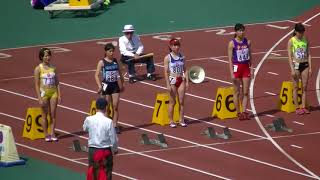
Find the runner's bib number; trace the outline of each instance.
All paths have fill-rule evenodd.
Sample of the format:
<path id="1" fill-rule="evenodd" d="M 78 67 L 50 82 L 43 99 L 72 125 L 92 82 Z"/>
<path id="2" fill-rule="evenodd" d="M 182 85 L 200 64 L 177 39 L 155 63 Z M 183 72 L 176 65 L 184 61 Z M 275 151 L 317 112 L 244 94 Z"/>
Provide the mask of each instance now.
<path id="1" fill-rule="evenodd" d="M 105 81 L 108 82 L 116 82 L 118 79 L 119 74 L 118 71 L 107 71 L 105 75 Z"/>
<path id="2" fill-rule="evenodd" d="M 305 48 L 297 48 L 294 54 L 295 58 L 299 60 L 302 60 L 306 58 L 306 52 Z"/>
<path id="3" fill-rule="evenodd" d="M 55 85 L 55 73 L 45 73 L 47 74 L 43 74 L 42 77 L 42 81 L 43 85 L 47 86 L 51 86 Z"/>
<path id="4" fill-rule="evenodd" d="M 171 66 L 171 72 L 175 74 L 182 74 L 183 72 L 183 65 L 180 65 L 178 64 L 174 66 Z"/>
<path id="5" fill-rule="evenodd" d="M 239 50 L 236 51 L 238 60 L 238 62 L 241 62 L 246 61 L 250 59 L 249 53 L 249 49 L 247 48 Z"/>
<path id="6" fill-rule="evenodd" d="M 172 85 L 176 84 L 177 78 L 175 77 L 169 76 L 169 81 L 171 85 Z"/>

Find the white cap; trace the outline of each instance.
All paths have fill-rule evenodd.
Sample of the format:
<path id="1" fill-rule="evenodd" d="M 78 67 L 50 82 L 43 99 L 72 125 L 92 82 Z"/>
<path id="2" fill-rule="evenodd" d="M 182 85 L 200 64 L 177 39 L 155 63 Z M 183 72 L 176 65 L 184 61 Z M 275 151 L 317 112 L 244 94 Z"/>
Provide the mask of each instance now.
<path id="1" fill-rule="evenodd" d="M 133 25 L 125 25 L 122 32 L 134 32 L 134 28 Z"/>

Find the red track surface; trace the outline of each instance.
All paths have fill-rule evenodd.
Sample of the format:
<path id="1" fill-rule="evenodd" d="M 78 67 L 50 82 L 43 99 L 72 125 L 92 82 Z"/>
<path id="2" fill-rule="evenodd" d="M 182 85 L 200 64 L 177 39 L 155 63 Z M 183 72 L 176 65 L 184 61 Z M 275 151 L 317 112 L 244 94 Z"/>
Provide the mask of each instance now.
<path id="1" fill-rule="evenodd" d="M 151 124 L 154 103 L 156 94 L 164 91 L 165 82 L 163 78 L 153 82 L 146 81 L 132 85 L 126 84 L 126 90 L 121 96 L 122 100 L 120 104 L 120 120 L 125 131 L 119 136 L 121 149 L 119 155 L 115 157 L 114 179 L 123 179 L 120 174 L 139 179 L 210 179 L 219 178 L 242 179 L 270 179 L 276 177 L 280 179 L 309 179 L 314 177 L 289 159 L 272 144 L 261 130 L 254 119 L 250 121 L 241 122 L 234 120 L 221 121 L 210 117 L 217 88 L 221 86 L 230 86 L 228 68 L 228 64 L 222 61 L 227 61 L 226 52 L 226 45 L 233 35 L 216 35 L 216 32 L 204 32 L 211 29 L 184 32 L 165 33 L 182 38 L 183 51 L 188 60 L 188 66 L 197 65 L 205 68 L 207 78 L 205 83 L 190 86 L 186 102 L 186 118 L 190 124 L 188 128 L 172 129 Z M 53 62 L 61 73 L 60 79 L 62 83 L 61 88 L 63 101 L 57 112 L 58 117 L 57 128 L 66 132 L 60 132 L 60 143 L 46 143 L 41 140 L 31 141 L 21 137 L 26 108 L 38 105 L 34 98 L 33 78 L 28 76 L 32 76 L 33 68 L 38 64 L 37 55 L 39 47 L 32 47 L 2 50 L 0 52 L 12 55 L 11 58 L 0 60 L 0 96 L 1 100 L 0 123 L 10 125 L 13 129 L 18 147 L 19 153 L 40 158 L 80 172 L 86 172 L 86 153 L 75 153 L 67 149 L 78 134 L 82 143 L 86 143 L 85 134 L 81 133 L 83 121 L 89 109 L 91 101 L 98 96 L 93 92 L 97 88 L 94 81 L 94 70 L 97 62 L 103 53 L 102 45 L 97 44 L 98 41 L 111 41 L 115 39 L 105 39 L 83 42 L 54 45 L 47 45 L 66 48 L 73 51 L 53 54 Z M 320 138 L 319 121 L 320 114 L 319 104 L 316 94 L 316 79 L 319 68 L 320 44 L 316 41 L 320 24 L 318 16 L 306 24 L 312 25 L 305 32 L 311 41 L 313 61 L 313 75 L 309 82 L 309 90 L 308 98 L 314 110 L 311 114 L 302 117 L 295 115 L 276 111 L 276 103 L 279 97 L 266 94 L 265 92 L 279 93 L 282 81 L 289 80 L 289 67 L 286 59 L 275 59 L 270 56 L 263 64 L 256 77 L 254 89 L 254 102 L 259 118 L 263 124 L 271 123 L 275 115 L 284 117 L 288 126 L 295 130 L 292 134 L 268 132 L 283 149 L 298 162 L 316 175 L 320 173 L 318 150 L 320 146 L 317 142 Z M 253 58 L 255 67 L 271 47 L 291 30 L 293 23 L 288 21 L 270 23 L 247 26 L 247 35 L 252 41 L 254 54 Z M 156 72 L 162 77 L 163 70 L 161 66 L 163 58 L 167 52 L 167 41 L 156 40 L 150 34 L 142 37 L 147 51 L 154 51 L 157 65 Z M 141 134 L 147 132 L 153 138 L 156 132 L 164 133 L 169 144 L 169 149 L 161 149 L 151 146 L 142 146 L 139 142 Z M 211 140 L 199 134 L 208 126 L 215 126 L 215 130 L 222 131 L 218 126 L 228 126 L 233 136 L 230 140 Z M 316 8 L 293 20 L 303 22 L 318 13 L 320 8 Z M 277 46 L 273 52 L 286 56 L 287 37 Z M 270 24 L 281 26 L 290 26 L 289 30 L 266 26 Z M 64 159 L 46 154 L 47 151 L 66 158 Z M 139 73 L 145 73 L 144 67 L 140 67 Z M 227 32 L 231 32 L 233 28 L 223 28 Z M 209 57 L 216 57 L 219 61 L 215 60 Z M 267 72 L 272 72 L 280 75 L 274 75 Z M 224 81 L 212 80 L 212 78 Z M 75 73 L 69 72 L 86 71 Z"/>

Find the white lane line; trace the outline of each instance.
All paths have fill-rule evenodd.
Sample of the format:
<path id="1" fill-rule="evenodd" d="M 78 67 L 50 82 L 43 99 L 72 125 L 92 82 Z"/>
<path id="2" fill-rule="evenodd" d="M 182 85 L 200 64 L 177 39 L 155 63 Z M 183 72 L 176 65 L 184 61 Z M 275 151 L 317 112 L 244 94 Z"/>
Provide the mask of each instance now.
<path id="1" fill-rule="evenodd" d="M 197 121 L 208 124 L 219 127 L 225 127 L 225 126 L 218 124 L 213 123 L 198 119 L 195 118 L 187 115 L 185 115 L 185 117 L 192 120 Z M 232 128 L 228 128 L 231 130 L 241 133 L 256 137 L 261 138 L 265 138 L 265 137 L 255 134 L 241 130 Z M 95 93 L 97 92 L 87 89 L 83 88 L 69 84 L 61 82 L 59 82 L 63 85 L 77 89 L 82 90 L 88 92 Z M 155 107 L 147 105 L 139 103 L 132 101 L 126 99 L 120 98 L 120 100 L 131 103 L 142 106 L 148 108 L 152 109 Z M 13 92 L 5 90 L 4 91 L 6 92 L 11 93 Z M 17 94 L 19 95 L 19 93 L 12 93 Z M 3 89 L 0 89 L 1 90 L 3 91 Z"/>
<path id="2" fill-rule="evenodd" d="M 279 26 L 271 24 L 267 24 L 266 26 L 279 29 L 284 30 L 289 28 L 289 26 Z"/>
<path id="3" fill-rule="evenodd" d="M 241 158 L 261 164 L 279 169 L 289 172 L 297 174 L 308 177 L 313 178 L 313 177 L 307 174 L 293 170 L 289 169 L 276 165 L 262 161 L 252 158 L 244 156 L 234 153 L 216 148 L 194 142 L 166 134 L 163 134 L 167 137 L 171 138 L 190 143 L 191 144 L 201 147 L 214 150 L 220 152 L 233 156 Z M 227 179 L 227 178 L 213 174 L 200 170 L 195 169 L 190 167 L 179 164 L 169 161 L 161 159 L 156 157 L 131 150 L 121 147 L 119 147 L 119 149 L 133 153 L 139 155 L 153 159 L 155 159 L 163 162 L 192 170 L 205 174 L 223 179 Z M 56 129 L 57 131 L 62 132 L 69 135 L 69 134 L 75 136 L 75 137 L 79 137 L 83 139 L 88 139 L 87 137 L 74 134 L 70 132 L 59 129 Z M 0 112 L 0 115 L 2 115 L 16 119 L 22 121 L 24 121 L 24 119 L 19 117 Z M 161 133 L 155 131 L 142 128 L 138 128 L 150 132 L 158 134 Z M 129 125 L 126 126 L 134 127 L 135 126 Z M 87 114 L 89 113 L 84 113 Z"/>
<path id="4" fill-rule="evenodd" d="M 290 22 L 296 24 L 301 22 L 299 22 L 291 20 L 287 20 L 287 22 Z M 310 27 L 311 25 L 304 23 L 302 23 L 303 25 L 308 26 Z"/>
<path id="5" fill-rule="evenodd" d="M 276 96 L 277 94 L 271 92 L 265 91 L 265 94 L 272 95 L 272 96 Z"/>
<path id="6" fill-rule="evenodd" d="M 319 105 L 320 105 L 320 70 L 319 68 L 317 77 L 316 82 L 316 92 Z"/>
<path id="7" fill-rule="evenodd" d="M 271 136 L 264 127 L 258 116 L 256 115 L 257 113 L 256 108 L 254 102 L 254 91 L 253 91 L 256 78 L 251 82 L 250 87 L 250 101 L 251 107 L 254 112 L 254 114 L 253 112 L 256 121 L 260 128 L 268 138 L 280 152 L 284 155 L 290 160 L 302 169 L 309 174 L 314 178 L 319 179 L 319 178 L 317 175 L 307 168 L 300 163 L 287 153 Z M 276 42 L 268 51 L 263 57 L 256 68 L 255 73 L 254 71 L 255 77 L 256 77 L 262 65 L 267 59 L 271 52 L 284 40 L 289 36 L 292 34 L 293 30 L 292 30 L 289 32 Z M 303 23 L 307 23 L 313 19 L 320 15 L 320 13 L 317 13 L 317 14 L 311 17 Z"/>
<path id="8" fill-rule="evenodd" d="M 234 153 L 216 148 L 197 143 L 197 142 L 190 141 L 185 139 L 170 135 L 166 134 L 164 134 L 164 136 L 177 140 L 192 144 L 201 147 L 209 149 L 216 151 L 233 156 L 244 159 L 261 164 L 279 169 L 297 174 L 313 178 L 312 176 L 283 167 L 273 164 L 262 161 L 252 158 Z M 139 128 L 133 125 L 121 122 L 118 123 L 120 124 L 145 131 L 156 134 L 163 133 L 161 132 L 155 131 L 143 128 Z M 79 110 L 64 106 L 60 105 L 57 106 L 63 108 L 73 111 L 88 115 L 89 115 L 89 113 Z M 33 99 L 36 100 L 36 98 L 31 97 L 14 92 L 2 89 L 0 89 L 2 91 L 20 96 Z M 148 157 L 149 156 L 141 153 L 137 153 L 136 151 L 134 151 L 124 148 L 118 148 L 120 149 L 134 153 L 139 155 Z M 78 137 L 82 137 L 65 131 L 63 132 L 67 134 L 69 134 L 68 133 Z M 266 137 L 260 136 L 260 138 L 264 138 Z M 87 140 L 89 138 L 83 137 Z M 4 113 L 0 113 L 1 114 L 3 114 L 8 115 Z M 149 157 L 153 159 L 155 158 Z M 21 118 L 20 118 L 20 119 L 24 120 Z M 16 116 L 11 116 L 14 117 Z"/>
<path id="9" fill-rule="evenodd" d="M 269 53 L 275 56 L 281 56 L 281 54 L 272 52 L 273 53 Z"/>
<path id="10" fill-rule="evenodd" d="M 32 150 L 38 152 L 52 156 L 58 158 L 68 161 L 78 164 L 85 166 L 89 166 L 88 165 L 87 163 L 80 162 L 76 160 L 68 158 L 64 156 L 63 156 L 53 153 L 43 150 L 33 147 L 32 147 L 29 145 L 27 145 L 19 143 L 16 142 L 17 145 L 24 148 Z M 112 172 L 112 174 L 128 179 L 134 180 L 138 180 L 136 178 L 130 177 L 126 175 L 121 174 L 116 172 Z"/>
<path id="11" fill-rule="evenodd" d="M 216 143 L 204 144 L 210 146 L 215 146 L 220 145 L 244 143 L 248 142 L 261 141 L 266 140 L 262 138 L 254 138 L 252 139 L 243 140 L 235 141 L 224 142 L 218 143 Z M 197 148 L 200 146 L 195 145 L 192 145 L 188 146 L 184 146 L 171 148 L 161 149 L 152 150 L 140 151 L 140 153 L 148 153 L 159 152 L 163 152 L 167 151 L 183 149 L 193 148 Z M 276 139 L 281 139 L 294 137 L 309 136 L 316 135 L 320 134 L 320 132 L 314 132 L 312 133 L 307 133 L 291 135 L 275 136 L 271 137 L 273 138 Z M 120 153 L 116 155 L 118 156 L 122 156 L 133 155 L 135 154 L 131 153 L 125 152 L 127 153 Z M 87 159 L 87 155 L 86 157 L 77 158 L 72 160 L 85 160 Z"/>
<path id="12" fill-rule="evenodd" d="M 132 153 L 138 155 L 146 157 L 153 159 L 173 165 L 184 168 L 194 171 L 204 174 L 214 177 L 215 177 L 228 180 L 229 179 L 215 174 L 214 174 L 204 171 L 194 168 L 180 164 L 170 161 L 155 157 L 156 156 L 147 155 L 142 153 L 127 149 L 128 148 L 119 147 L 119 149 Z M 73 135 L 73 136 L 88 140 L 88 138 L 84 136 L 82 136 L 75 134 L 72 133 L 61 129 L 56 128 L 56 131 L 64 133 L 68 135 Z M 0 111 L 0 115 L 2 115 L 16 119 L 22 121 L 26 121 L 22 118 L 18 117 L 1 112 Z M 81 163 L 80 161 L 79 163 Z"/>
<path id="13" fill-rule="evenodd" d="M 303 123 L 296 121 L 292 121 L 293 123 L 298 124 L 302 126 L 304 126 L 304 123 Z"/>
<path id="14" fill-rule="evenodd" d="M 295 148 L 303 149 L 303 147 L 295 145 L 291 144 L 293 145 L 289 145 Z"/>
<path id="15" fill-rule="evenodd" d="M 66 42 L 60 43 L 46 44 L 38 45 L 26 46 L 11 48 L 0 49 L 0 51 L 11 50 L 29 48 L 45 46 L 62 45 L 63 45 L 79 43 L 87 42 L 104 41 L 109 41 L 120 38 L 118 37 L 109 37 L 105 38 L 99 38 L 87 40 L 75 41 Z M 141 34 L 140 36 L 144 37 L 145 36 L 150 36 L 166 34 L 180 33 L 187 32 L 203 31 L 216 29 L 227 28 L 231 28 L 235 26 L 233 25 L 229 25 L 231 26 L 224 26 L 208 28 L 202 28 L 186 30 L 176 31 L 172 31 L 156 33 L 151 33 Z M 247 26 L 261 25 L 273 23 L 286 22 L 290 20 L 281 20 L 279 21 L 274 21 L 258 23 L 252 23 L 244 24 Z"/>
<path id="16" fill-rule="evenodd" d="M 272 72 L 266 72 L 273 75 L 277 75 L 278 76 L 280 74 Z"/>
<path id="17" fill-rule="evenodd" d="M 211 57 L 210 60 L 212 60 L 224 63 L 229 64 L 229 62 L 225 60 L 220 59 L 213 57 Z"/>

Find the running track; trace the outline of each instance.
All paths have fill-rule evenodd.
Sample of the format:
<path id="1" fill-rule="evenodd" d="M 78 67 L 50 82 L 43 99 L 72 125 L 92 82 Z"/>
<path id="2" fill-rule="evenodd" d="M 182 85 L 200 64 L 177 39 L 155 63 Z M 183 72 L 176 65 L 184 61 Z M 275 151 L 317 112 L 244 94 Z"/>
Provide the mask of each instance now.
<path id="1" fill-rule="evenodd" d="M 258 179 L 268 179 L 276 177 L 280 179 L 319 179 L 320 168 L 318 164 L 320 159 L 317 153 L 320 130 L 319 129 L 319 98 L 316 91 L 319 87 L 318 70 L 319 72 L 320 45 L 316 40 L 319 27 L 320 8 L 316 8 L 292 20 L 247 25 L 247 36 L 251 39 L 253 46 L 253 58 L 256 69 L 256 75 L 251 93 L 251 109 L 259 115 L 250 121 L 240 122 L 236 120 L 221 121 L 210 117 L 217 88 L 223 86 L 230 86 L 226 50 L 227 43 L 232 37 L 232 27 L 226 27 L 147 35 L 141 36 L 147 51 L 154 52 L 157 65 L 156 72 L 162 77 L 162 60 L 167 52 L 167 41 L 159 39 L 171 36 L 182 37 L 183 51 L 188 61 L 188 66 L 197 65 L 204 67 L 206 72 L 206 81 L 200 85 L 191 85 L 186 98 L 186 119 L 190 124 L 188 128 L 172 129 L 151 124 L 152 113 L 156 94 L 165 91 L 164 87 L 165 83 L 163 77 L 154 82 L 146 81 L 132 85 L 126 84 L 126 91 L 121 95 L 120 112 L 120 121 L 125 131 L 119 136 L 121 149 L 115 160 L 114 175 L 115 179 Z M 80 172 L 86 172 L 86 165 L 87 161 L 85 153 L 75 153 L 67 149 L 76 137 L 83 143 L 87 143 L 87 135 L 81 132 L 83 120 L 89 111 L 91 101 L 97 97 L 94 79 L 94 70 L 103 53 L 102 43 L 116 41 L 117 38 L 88 41 L 0 50 L 0 71 L 0 94 L 1 100 L 0 123 L 10 125 L 13 129 L 19 152 L 26 155 L 41 158 L 56 164 L 73 169 Z M 58 109 L 58 120 L 57 125 L 60 136 L 59 144 L 40 141 L 30 141 L 21 137 L 24 117 L 28 107 L 37 106 L 33 85 L 32 71 L 38 62 L 37 55 L 39 48 L 43 46 L 65 48 L 63 52 L 54 53 L 53 62 L 58 68 L 60 74 L 62 96 L 63 100 Z M 312 114 L 303 117 L 276 111 L 276 104 L 282 81 L 289 80 L 289 69 L 286 57 L 286 44 L 291 30 L 294 25 L 294 21 L 306 22 L 307 34 L 311 42 L 311 51 L 313 58 L 313 75 L 309 82 L 308 98 L 313 109 Z M 164 133 L 169 144 L 169 149 L 142 146 L 139 142 L 141 134 L 147 132 L 152 138 L 157 133 Z M 270 123 L 277 116 L 284 117 L 288 126 L 294 129 L 294 133 L 273 133 L 260 128 L 259 123 L 264 124 Z M 211 140 L 199 134 L 208 126 L 214 126 L 217 131 L 221 131 L 221 127 L 228 126 L 233 136 L 231 140 Z M 144 67 L 138 67 L 140 73 L 144 73 Z"/>

